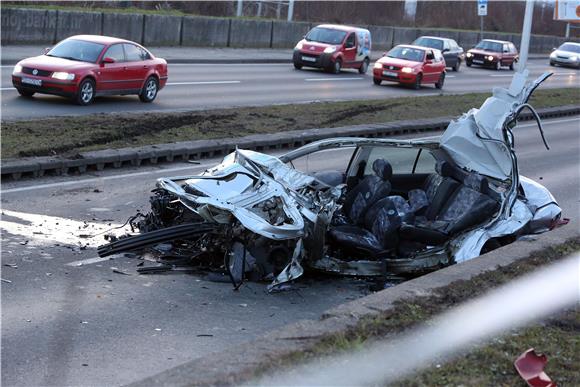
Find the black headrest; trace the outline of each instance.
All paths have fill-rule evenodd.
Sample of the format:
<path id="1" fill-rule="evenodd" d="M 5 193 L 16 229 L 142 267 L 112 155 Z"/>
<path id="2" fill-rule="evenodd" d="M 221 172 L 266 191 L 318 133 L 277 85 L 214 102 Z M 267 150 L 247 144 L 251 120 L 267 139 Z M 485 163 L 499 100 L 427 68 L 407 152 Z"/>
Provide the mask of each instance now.
<path id="1" fill-rule="evenodd" d="M 379 177 L 384 180 L 389 180 L 392 176 L 392 168 L 391 164 L 387 161 L 383 159 L 378 159 L 373 162 L 372 168 L 375 174 Z"/>
<path id="2" fill-rule="evenodd" d="M 456 166 L 454 166 L 450 163 L 446 161 L 439 161 L 436 166 L 436 169 L 439 174 L 444 177 L 450 177 L 468 187 L 472 189 L 482 193 L 487 194 L 489 190 L 489 184 L 487 179 L 481 175 L 474 172 L 467 172 Z"/>
<path id="3" fill-rule="evenodd" d="M 454 172 L 454 168 L 453 167 L 449 162 L 445 161 L 437 161 L 435 168 L 436 172 L 443 177 L 453 177 Z"/>

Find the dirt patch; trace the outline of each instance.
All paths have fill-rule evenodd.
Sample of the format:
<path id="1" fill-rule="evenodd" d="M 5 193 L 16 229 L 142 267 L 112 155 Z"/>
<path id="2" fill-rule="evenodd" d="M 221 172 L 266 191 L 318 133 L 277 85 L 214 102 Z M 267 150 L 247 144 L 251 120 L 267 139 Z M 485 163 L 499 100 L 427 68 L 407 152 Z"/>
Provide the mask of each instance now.
<path id="1" fill-rule="evenodd" d="M 459 385 L 473 386 L 488 385 L 523 385 L 513 366 L 513 361 L 524 351 L 531 347 L 548 354 L 549 360 L 546 372 L 562 385 L 574 385 L 580 378 L 580 309 L 576 308 L 567 311 L 526 328 L 513 330 L 483 345 L 477 346 L 460 357 L 447 363 L 435 363 L 425 371 L 397 383 L 397 385 L 412 386 Z M 257 373 L 262 374 L 270 370 L 325 355 L 358 348 L 365 343 L 379 339 L 383 340 L 395 337 L 429 319 L 525 274 L 552 263 L 580 250 L 580 238 L 576 237 L 561 245 L 551 247 L 534 253 L 529 257 L 492 271 L 485 272 L 469 280 L 456 281 L 447 286 L 435 290 L 431 295 L 398 302 L 387 312 L 380 315 L 362 319 L 356 326 L 342 333 L 324 337 L 307 352 L 294 353 L 265 366 Z"/>
<path id="2" fill-rule="evenodd" d="M 367 123 L 382 123 L 400 120 L 452 116 L 457 116 L 482 103 L 490 93 L 475 93 L 463 95 L 443 95 L 436 97 L 411 97 L 379 100 L 302 104 L 238 108 L 189 112 L 161 113 L 149 113 L 97 114 L 85 116 L 2 122 L 1 143 L 2 159 L 23 157 L 56 155 L 73 158 L 80 152 L 196 140 L 240 137 L 253 134 L 276 133 L 322 127 L 333 127 Z M 530 102 L 537 108 L 578 104 L 578 89 L 550 89 L 537 91 Z"/>

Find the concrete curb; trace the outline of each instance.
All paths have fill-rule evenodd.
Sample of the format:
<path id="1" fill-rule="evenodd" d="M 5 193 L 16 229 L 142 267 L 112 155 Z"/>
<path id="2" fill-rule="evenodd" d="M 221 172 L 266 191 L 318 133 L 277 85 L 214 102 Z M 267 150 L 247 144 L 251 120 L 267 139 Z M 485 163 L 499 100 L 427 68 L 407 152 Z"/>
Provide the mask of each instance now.
<path id="1" fill-rule="evenodd" d="M 250 342 L 231 348 L 224 352 L 211 354 L 133 383 L 129 386 L 175 386 L 238 385 L 248 381 L 265 365 L 273 363 L 292 353 L 312 350 L 324 336 L 344 332 L 353 327 L 364 317 L 369 317 L 386 312 L 393 308 L 395 302 L 411 299 L 415 297 L 432 294 L 435 289 L 443 287 L 460 280 L 468 280 L 484 272 L 497 269 L 528 257 L 533 253 L 565 242 L 580 237 L 580 232 L 573 226 L 566 226 L 553 231 L 521 240 L 466 262 L 451 266 L 403 283 L 399 285 L 338 306 L 323 313 L 319 320 L 304 320 L 278 329 Z"/>
<path id="2" fill-rule="evenodd" d="M 254 135 L 238 138 L 189 141 L 130 148 L 113 149 L 80 153 L 78 157 L 73 159 L 58 157 L 41 157 L 3 160 L 1 166 L 1 178 L 17 180 L 23 177 L 41 177 L 45 175 L 60 175 L 74 173 L 80 174 L 93 170 L 100 171 L 104 169 L 156 164 L 162 162 L 186 161 L 191 159 L 196 160 L 224 156 L 238 148 L 253 150 L 261 152 L 273 150 L 296 148 L 317 140 L 334 137 L 368 137 L 377 138 L 403 134 L 444 130 L 454 117 L 438 117 L 440 118 L 411 120 L 380 124 L 357 125 L 353 126 L 289 131 L 280 133 Z M 580 105 L 572 105 L 559 107 L 539 109 L 538 112 L 542 118 L 551 118 L 576 115 L 580 114 Z M 529 120 L 533 117 L 529 112 L 520 116 L 521 120 Z"/>

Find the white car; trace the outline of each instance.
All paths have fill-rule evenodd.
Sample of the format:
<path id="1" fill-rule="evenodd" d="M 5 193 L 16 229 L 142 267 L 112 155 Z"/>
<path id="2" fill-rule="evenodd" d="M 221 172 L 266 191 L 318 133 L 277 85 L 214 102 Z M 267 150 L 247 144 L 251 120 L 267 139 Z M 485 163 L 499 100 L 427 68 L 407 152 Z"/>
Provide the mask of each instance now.
<path id="1" fill-rule="evenodd" d="M 99 256 L 146 249 L 170 270 L 176 260 L 207 268 L 225 268 L 235 286 L 239 286 L 245 278 L 273 280 L 270 289 L 300 276 L 305 268 L 346 275 L 378 277 L 388 275 L 415 275 L 479 256 L 483 252 L 511 242 L 522 235 L 547 231 L 556 226 L 562 211 L 546 187 L 519 174 L 512 130 L 521 111 L 525 108 L 531 109 L 543 134 L 539 118 L 527 103 L 532 91 L 551 74 L 546 74 L 526 86 L 525 75 L 517 73 L 509 90 L 498 87 L 479 109 L 472 109 L 451 123 L 441 137 L 415 140 L 402 140 L 367 138 L 331 138 L 309 144 L 278 157 L 247 150 L 237 150 L 225 157 L 222 163 L 197 176 L 184 176 L 159 179 L 151 201 L 152 212 L 134 218 L 130 224 L 142 234 L 123 237 L 99 248 Z M 332 149 L 352 149 L 344 154 L 344 169 L 305 173 L 293 167 L 299 159 Z M 138 271 L 164 270 L 159 267 Z"/>
<path id="2" fill-rule="evenodd" d="M 553 51 L 550 55 L 550 65 L 553 66 L 558 65 L 574 67 L 580 70 L 580 43 L 570 42 L 565 42 L 559 47 Z"/>

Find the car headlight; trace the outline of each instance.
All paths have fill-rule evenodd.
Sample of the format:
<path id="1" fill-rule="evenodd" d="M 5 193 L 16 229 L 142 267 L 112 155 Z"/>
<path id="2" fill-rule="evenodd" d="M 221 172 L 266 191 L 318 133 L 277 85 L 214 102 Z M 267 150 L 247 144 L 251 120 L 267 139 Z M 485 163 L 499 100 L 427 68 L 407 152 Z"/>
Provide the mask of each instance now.
<path id="1" fill-rule="evenodd" d="M 467 54 L 466 52 L 466 57 L 469 58 L 470 58 L 474 55 L 472 53 L 468 52 Z"/>
<path id="2" fill-rule="evenodd" d="M 413 72 L 413 68 L 409 67 L 403 67 L 401 70 L 401 72 L 406 73 L 411 73 Z"/>
<path id="3" fill-rule="evenodd" d="M 553 51 L 550 55 L 550 58 L 555 58 L 557 55 L 555 50 L 554 53 Z"/>
<path id="4" fill-rule="evenodd" d="M 383 67 L 383 64 L 379 62 L 375 62 L 374 67 L 375 69 L 379 69 Z"/>
<path id="5" fill-rule="evenodd" d="M 74 80 L 76 74 L 64 72 L 55 72 L 52 74 L 52 78 L 53 78 L 61 80 Z"/>
<path id="6" fill-rule="evenodd" d="M 494 57 L 490 55 L 491 56 L 489 56 L 486 58 L 490 61 L 493 61 L 495 58 Z"/>
<path id="7" fill-rule="evenodd" d="M 324 53 L 330 54 L 328 53 L 334 53 L 336 50 L 337 49 L 336 46 L 330 46 L 324 49 Z"/>
<path id="8" fill-rule="evenodd" d="M 569 58 L 573 61 L 578 61 L 579 59 L 579 57 L 577 56 L 572 56 Z"/>
<path id="9" fill-rule="evenodd" d="M 22 72 L 22 66 L 17 64 L 17 65 L 14 66 L 13 73 L 18 73 Z"/>
<path id="10" fill-rule="evenodd" d="M 301 40 L 300 43 L 299 41 L 295 47 L 295 49 L 301 50 L 303 47 L 303 43 Z"/>

